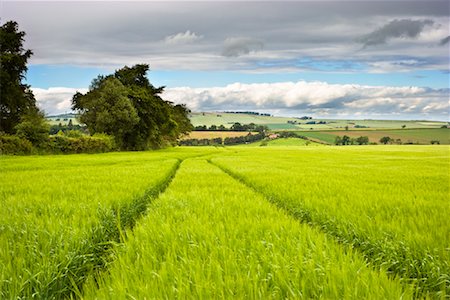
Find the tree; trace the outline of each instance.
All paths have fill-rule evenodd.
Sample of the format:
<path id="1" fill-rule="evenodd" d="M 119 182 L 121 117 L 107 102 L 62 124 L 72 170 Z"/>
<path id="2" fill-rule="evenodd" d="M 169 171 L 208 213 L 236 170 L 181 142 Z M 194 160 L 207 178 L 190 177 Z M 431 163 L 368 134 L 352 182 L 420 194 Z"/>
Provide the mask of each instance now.
<path id="1" fill-rule="evenodd" d="M 367 145 L 369 143 L 369 139 L 368 136 L 361 136 L 357 138 L 356 139 L 356 143 L 359 145 Z"/>
<path id="2" fill-rule="evenodd" d="M 389 144 L 387 143 L 391 142 L 391 138 L 387 136 L 384 137 L 383 136 L 380 140 L 380 143 L 385 144 Z"/>
<path id="3" fill-rule="evenodd" d="M 40 111 L 36 111 L 33 113 L 29 113 L 21 117 L 21 122 L 15 126 L 16 135 L 29 141 L 35 146 L 42 146 L 47 140 L 49 135 L 49 131 L 50 127 L 46 120 L 45 121 L 44 113 Z"/>
<path id="4" fill-rule="evenodd" d="M 149 68 L 145 63 L 131 67 L 125 67 L 116 71 L 113 75 L 99 76 L 92 81 L 89 92 L 85 95 L 78 93 L 72 98 L 72 108 L 80 113 L 80 120 L 86 124 L 91 133 L 102 132 L 114 135 L 117 144 L 121 149 L 132 150 L 142 150 L 150 148 L 159 148 L 171 144 L 175 144 L 179 136 L 192 130 L 192 126 L 188 117 L 190 111 L 183 105 L 174 105 L 170 102 L 162 99 L 160 95 L 163 91 L 164 87 L 155 88 L 147 79 L 146 74 Z"/>
<path id="5" fill-rule="evenodd" d="M 345 145 L 349 145 L 351 142 L 351 138 L 349 136 L 345 135 L 342 137 L 342 144 Z"/>
<path id="6" fill-rule="evenodd" d="M 91 134 L 102 133 L 113 135 L 116 143 L 118 147 L 123 147 L 123 143 L 124 136 L 130 132 L 139 120 L 137 113 L 130 100 L 127 96 L 129 92 L 122 83 L 117 79 L 112 77 L 106 77 L 101 80 L 92 84 L 91 87 L 92 89 L 85 95 L 78 93 L 73 96 L 72 107 L 80 112 L 80 121 L 86 124 Z"/>
<path id="7" fill-rule="evenodd" d="M 31 57 L 33 51 L 24 49 L 23 45 L 25 33 L 22 31 L 18 31 L 18 24 L 13 21 L 9 21 L 0 27 L 0 131 L 11 134 L 15 132 L 16 125 L 20 123 L 22 117 L 28 113 L 35 117 L 39 115 L 34 96 L 30 89 L 30 86 L 22 83 L 25 78 L 27 60 Z"/>

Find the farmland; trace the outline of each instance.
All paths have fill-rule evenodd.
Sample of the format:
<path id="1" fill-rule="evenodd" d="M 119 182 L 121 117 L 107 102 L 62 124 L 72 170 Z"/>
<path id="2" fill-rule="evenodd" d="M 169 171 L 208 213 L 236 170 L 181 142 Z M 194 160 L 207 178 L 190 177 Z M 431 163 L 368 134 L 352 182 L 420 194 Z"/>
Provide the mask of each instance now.
<path id="1" fill-rule="evenodd" d="M 404 126 L 407 128 L 438 128 L 449 123 L 446 122 L 430 121 L 379 120 L 323 119 L 310 119 L 304 120 L 292 117 L 268 116 L 237 113 L 207 112 L 195 112 L 190 115 L 190 120 L 194 126 L 203 125 L 210 127 L 211 125 L 224 126 L 228 128 L 233 124 L 237 122 L 244 124 L 254 123 L 258 125 L 266 125 L 272 130 L 344 130 L 347 126 L 349 130 L 359 130 L 366 127 L 368 130 L 381 129 L 400 129 Z"/>
<path id="2" fill-rule="evenodd" d="M 125 298 L 314 298 L 391 299 L 420 297 L 441 298 L 450 293 L 449 214 L 449 154 L 447 146 L 381 146 L 313 147 L 294 144 L 298 139 L 280 139 L 276 147 L 183 147 L 151 152 L 129 152 L 89 155 L 13 157 L 0 155 L 0 190 L 2 210 L 0 221 L 0 298 L 58 298 L 70 297 L 90 299 Z"/>
<path id="3" fill-rule="evenodd" d="M 431 141 L 438 141 L 442 144 L 450 144 L 450 130 L 445 128 L 437 128 L 433 129 L 408 129 L 386 130 L 370 130 L 336 131 L 303 131 L 297 132 L 301 135 L 307 136 L 313 140 L 316 140 L 331 144 L 334 143 L 336 136 L 342 136 L 346 135 L 350 137 L 355 138 L 362 136 L 366 136 L 369 138 L 369 142 L 379 143 L 380 138 L 387 136 L 395 140 L 400 139 L 403 143 L 426 144 L 430 144 Z"/>
<path id="4" fill-rule="evenodd" d="M 227 137 L 232 137 L 245 136 L 249 134 L 248 132 L 244 131 L 193 131 L 189 133 L 189 135 L 184 136 L 183 139 L 206 139 L 221 138 L 223 139 Z"/>

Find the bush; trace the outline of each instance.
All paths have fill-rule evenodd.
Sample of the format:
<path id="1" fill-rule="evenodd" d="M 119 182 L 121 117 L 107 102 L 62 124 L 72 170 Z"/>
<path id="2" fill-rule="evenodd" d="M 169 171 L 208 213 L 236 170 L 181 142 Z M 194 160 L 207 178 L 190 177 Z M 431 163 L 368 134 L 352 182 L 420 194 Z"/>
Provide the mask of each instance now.
<path id="1" fill-rule="evenodd" d="M 0 135 L 0 154 L 17 154 L 15 155 L 31 154 L 33 150 L 33 147 L 30 141 L 27 140 L 16 136 L 6 135 Z"/>
<path id="2" fill-rule="evenodd" d="M 47 146 L 47 151 L 53 153 L 62 153 L 66 154 L 71 153 L 96 153 L 109 152 L 115 150 L 115 146 L 114 142 L 113 137 L 105 135 L 84 136 L 76 138 L 59 135 L 55 135 L 50 137 Z"/>
<path id="3" fill-rule="evenodd" d="M 44 117 L 43 113 L 38 111 L 39 112 L 32 113 L 22 116 L 21 121 L 15 128 L 16 130 L 16 134 L 18 137 L 26 139 L 31 142 L 33 146 L 40 147 L 44 144 L 48 138 L 49 134 L 49 126 L 47 122 Z"/>

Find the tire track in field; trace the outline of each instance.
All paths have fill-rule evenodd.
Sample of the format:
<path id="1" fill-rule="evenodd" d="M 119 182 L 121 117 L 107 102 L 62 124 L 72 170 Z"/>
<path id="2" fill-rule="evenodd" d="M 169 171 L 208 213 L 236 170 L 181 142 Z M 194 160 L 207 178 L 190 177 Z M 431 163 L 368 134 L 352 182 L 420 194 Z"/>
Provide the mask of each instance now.
<path id="1" fill-rule="evenodd" d="M 84 240 L 80 244 L 79 248 L 75 249 L 65 261 L 57 262 L 57 271 L 47 276 L 48 282 L 41 282 L 33 288 L 33 297 L 44 299 L 82 298 L 82 286 L 87 279 L 94 274 L 105 271 L 114 258 L 111 254 L 112 248 L 116 245 L 124 242 L 126 235 L 126 231 L 133 229 L 137 222 L 145 213 L 149 204 L 161 194 L 165 191 L 175 176 L 181 164 L 184 159 L 177 159 L 175 164 L 164 179 L 156 185 L 148 189 L 143 196 L 133 199 L 133 201 L 101 211 L 99 224 L 91 229 Z M 22 292 L 20 298 L 23 299 L 31 296 Z M 22 291 L 30 290 L 24 286 Z M 34 282 L 28 282 L 28 284 L 37 284 Z"/>
<path id="2" fill-rule="evenodd" d="M 377 268 L 382 268 L 386 270 L 388 275 L 394 277 L 399 277 L 404 284 L 409 284 L 414 286 L 416 290 L 415 298 L 432 298 L 447 299 L 450 295 L 450 265 L 444 261 L 440 262 L 439 258 L 427 253 L 418 253 L 401 241 L 378 240 L 372 241 L 362 233 L 349 226 L 340 226 L 337 221 L 318 214 L 304 207 L 294 207 L 289 205 L 281 200 L 267 194 L 242 176 L 208 158 L 208 163 L 212 164 L 234 179 L 262 196 L 268 201 L 285 211 L 294 218 L 313 227 L 317 228 L 334 239 L 339 243 L 357 250 L 367 259 L 368 263 Z"/>

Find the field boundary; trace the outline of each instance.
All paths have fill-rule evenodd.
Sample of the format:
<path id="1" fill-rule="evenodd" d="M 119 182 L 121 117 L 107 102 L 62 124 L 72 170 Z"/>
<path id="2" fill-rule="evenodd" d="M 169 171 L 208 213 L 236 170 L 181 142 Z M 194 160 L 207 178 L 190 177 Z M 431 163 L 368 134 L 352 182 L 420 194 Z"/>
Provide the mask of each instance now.
<path id="1" fill-rule="evenodd" d="M 126 238 L 126 231 L 132 230 L 138 221 L 146 212 L 149 204 L 165 191 L 175 176 L 183 160 L 184 159 L 176 159 L 174 166 L 160 182 L 146 191 L 143 196 L 137 197 L 131 201 L 119 206 L 106 209 L 99 212 L 100 216 L 100 222 L 89 231 L 85 239 L 81 242 L 79 247 L 72 252 L 70 256 L 66 257 L 65 261 L 57 262 L 58 266 L 56 273 L 49 274 L 46 278 L 48 278 L 48 282 L 41 282 L 35 287 L 31 287 L 34 296 L 47 299 L 78 298 L 82 298 L 82 288 L 85 281 L 91 276 L 100 273 L 105 270 L 114 258 L 111 254 L 112 248 L 116 245 L 124 242 Z M 22 292 L 20 298 L 27 298 L 29 295 Z M 22 291 L 28 290 L 24 285 Z M 30 280 L 27 284 L 33 284 Z"/>
<path id="2" fill-rule="evenodd" d="M 345 224 L 332 219 L 304 207 L 288 205 L 287 203 L 263 192 L 256 186 L 247 180 L 242 176 L 219 164 L 208 158 L 209 163 L 217 167 L 234 179 L 240 182 L 262 196 L 268 201 L 277 207 L 285 211 L 294 218 L 300 221 L 318 229 L 343 245 L 355 249 L 361 254 L 373 268 L 385 270 L 389 277 L 398 277 L 403 284 L 408 284 L 414 286 L 415 290 L 415 297 L 420 298 L 447 298 L 450 294 L 450 268 L 449 263 L 438 259 L 435 254 L 427 252 L 425 253 L 419 253 L 401 241 L 394 241 L 388 236 L 382 240 L 370 240 L 363 232 L 359 232 L 350 224 Z"/>

